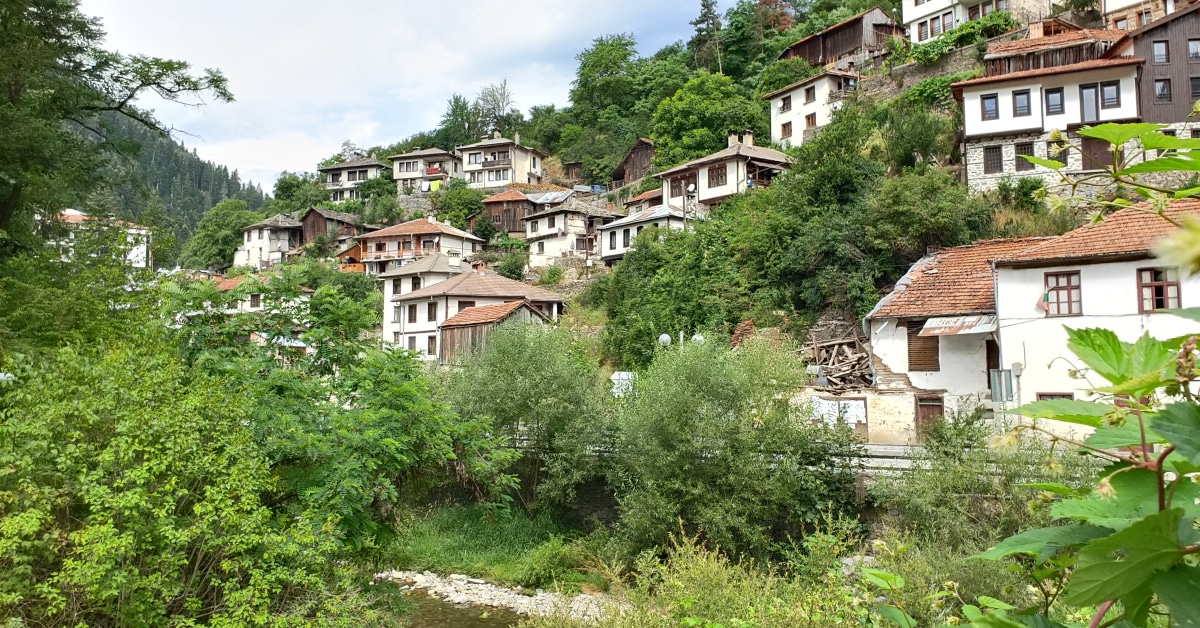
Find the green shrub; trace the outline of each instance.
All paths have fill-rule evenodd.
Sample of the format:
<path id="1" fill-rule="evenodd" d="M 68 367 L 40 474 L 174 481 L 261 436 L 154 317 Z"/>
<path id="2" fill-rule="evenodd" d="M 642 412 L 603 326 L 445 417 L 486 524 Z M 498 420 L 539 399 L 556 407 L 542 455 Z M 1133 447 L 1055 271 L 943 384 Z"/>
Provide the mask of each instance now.
<path id="1" fill-rule="evenodd" d="M 549 286 L 556 286 L 560 284 L 563 278 L 564 272 L 562 267 L 556 264 L 550 264 L 544 268 L 538 278 L 538 284 Z"/>
<path id="2" fill-rule="evenodd" d="M 526 258 L 524 254 L 516 253 L 511 253 L 504 256 L 496 267 L 496 272 L 505 277 L 519 281 L 524 279 L 524 275 L 526 266 Z"/>
<path id="3" fill-rule="evenodd" d="M 952 111 L 956 109 L 957 105 L 953 97 L 950 86 L 954 83 L 979 76 L 979 70 L 971 70 L 953 74 L 931 77 L 923 80 L 906 89 L 901 97 L 915 105 L 935 108 L 945 111 Z"/>
<path id="4" fill-rule="evenodd" d="M 560 537 L 555 536 L 533 549 L 528 554 L 518 579 L 519 584 L 530 587 L 543 587 L 551 585 L 569 576 L 575 576 L 582 565 L 581 553 L 575 545 L 567 543 Z"/>
<path id="5" fill-rule="evenodd" d="M 620 528 L 636 550 L 666 546 L 671 533 L 684 529 L 729 552 L 766 556 L 789 534 L 797 536 L 820 519 L 826 508 L 854 512 L 855 498 L 852 459 L 858 451 L 858 438 L 848 429 L 817 424 L 789 402 L 802 382 L 802 368 L 787 347 L 756 339 L 730 351 L 722 342 L 692 343 L 661 350 L 648 369 L 635 380 L 632 393 L 617 404 L 613 461 L 607 475 L 619 500 Z"/>

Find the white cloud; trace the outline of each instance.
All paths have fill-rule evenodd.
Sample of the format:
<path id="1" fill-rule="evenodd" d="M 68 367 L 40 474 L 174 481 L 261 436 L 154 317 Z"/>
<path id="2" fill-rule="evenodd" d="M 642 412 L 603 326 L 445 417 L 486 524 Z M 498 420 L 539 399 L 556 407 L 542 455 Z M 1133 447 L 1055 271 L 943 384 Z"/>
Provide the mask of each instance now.
<path id="1" fill-rule="evenodd" d="M 635 32 L 644 54 L 690 34 L 688 22 L 698 10 L 698 3 L 667 0 L 523 0 L 446 2 L 370 1 L 335 3 L 295 0 L 287 3 L 264 0 L 211 0 L 202 3 L 173 0 L 82 0 L 83 12 L 100 17 L 108 33 L 108 47 L 119 51 L 187 60 L 197 67 L 217 67 L 226 74 L 237 101 L 194 110 L 165 103 L 153 105 L 160 120 L 198 136 L 184 140 L 204 158 L 235 168 L 268 187 L 281 170 L 309 170 L 348 139 L 364 146 L 391 143 L 436 125 L 452 93 L 474 96 L 483 85 L 507 78 L 521 109 L 540 104 L 565 105 L 576 63 L 574 56 L 601 33 Z"/>

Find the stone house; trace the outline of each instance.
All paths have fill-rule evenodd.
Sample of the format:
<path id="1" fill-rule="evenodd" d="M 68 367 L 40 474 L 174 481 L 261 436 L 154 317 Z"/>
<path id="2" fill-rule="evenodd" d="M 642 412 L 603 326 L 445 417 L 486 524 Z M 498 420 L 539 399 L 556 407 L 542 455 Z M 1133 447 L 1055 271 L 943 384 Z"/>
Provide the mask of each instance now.
<path id="1" fill-rule="evenodd" d="M 459 147 L 457 150 L 463 161 L 463 171 L 469 187 L 479 189 L 501 188 L 511 184 L 541 184 L 544 155 L 538 151 L 520 144 L 520 137 L 517 133 L 513 139 L 502 138 L 497 130 L 491 138 L 484 138 L 479 142 Z"/>
<path id="2" fill-rule="evenodd" d="M 801 145 L 806 134 L 830 123 L 834 112 L 842 103 L 846 95 L 855 89 L 859 79 L 858 75 L 839 71 L 825 71 L 762 96 L 770 102 L 772 142 L 784 146 Z"/>
<path id="3" fill-rule="evenodd" d="M 392 168 L 388 165 L 364 153 L 354 153 L 348 160 L 317 169 L 324 175 L 326 188 L 330 191 L 330 201 L 339 202 L 360 198 L 356 186 L 363 181 L 379 177 Z"/>
<path id="4" fill-rule="evenodd" d="M 243 228 L 243 243 L 235 252 L 233 266 L 252 266 L 257 270 L 263 270 L 284 261 L 300 247 L 302 242 L 302 223 L 286 214 L 279 214 Z"/>
<path id="5" fill-rule="evenodd" d="M 396 183 L 398 193 L 403 194 L 421 193 L 437 191 L 452 178 L 463 178 L 462 160 L 457 156 L 444 150 L 436 148 L 421 149 L 417 148 L 410 152 L 389 157 L 393 170 L 392 176 Z"/>
<path id="6" fill-rule="evenodd" d="M 728 147 L 714 153 L 671 168 L 654 175 L 662 181 L 663 196 L 667 205 L 687 211 L 690 218 L 704 215 L 708 208 L 733 196 L 758 187 L 765 187 L 788 166 L 790 159 L 785 153 L 769 148 L 755 146 L 752 133 L 748 130 L 740 138 L 737 132 L 731 131 L 728 136 Z"/>

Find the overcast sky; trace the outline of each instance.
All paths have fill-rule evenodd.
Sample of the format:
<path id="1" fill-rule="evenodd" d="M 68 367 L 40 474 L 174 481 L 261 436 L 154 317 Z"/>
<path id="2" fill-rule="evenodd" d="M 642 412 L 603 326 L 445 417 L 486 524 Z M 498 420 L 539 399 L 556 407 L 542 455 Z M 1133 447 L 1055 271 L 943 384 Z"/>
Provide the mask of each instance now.
<path id="1" fill-rule="evenodd" d="M 691 34 L 690 20 L 699 12 L 699 0 L 436 0 L 425 2 L 407 0 L 340 2 L 245 0 L 82 0 L 83 12 L 102 18 L 111 50 L 186 60 L 198 68 L 219 67 L 228 78 L 237 102 L 192 110 L 177 105 L 148 103 L 163 121 L 198 137 L 182 139 L 205 159 L 226 165 L 269 188 L 280 171 L 313 170 L 317 161 L 337 151 L 345 138 L 365 147 L 395 142 L 416 132 L 434 128 L 453 92 L 473 97 L 482 85 L 507 79 L 521 110 L 540 104 L 564 105 L 575 68 L 575 55 L 602 33 L 633 32 L 644 55 Z"/>

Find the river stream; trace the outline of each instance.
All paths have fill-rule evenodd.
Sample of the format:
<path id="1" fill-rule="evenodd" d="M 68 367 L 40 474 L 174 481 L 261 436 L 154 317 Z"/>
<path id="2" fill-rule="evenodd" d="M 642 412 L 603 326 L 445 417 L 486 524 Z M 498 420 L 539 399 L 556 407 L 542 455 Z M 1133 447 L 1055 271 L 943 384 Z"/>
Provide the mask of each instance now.
<path id="1" fill-rule="evenodd" d="M 507 610 L 469 605 L 454 605 L 432 597 L 422 592 L 412 592 L 408 597 L 411 607 L 411 628 L 509 628 L 518 624 L 522 616 Z"/>

